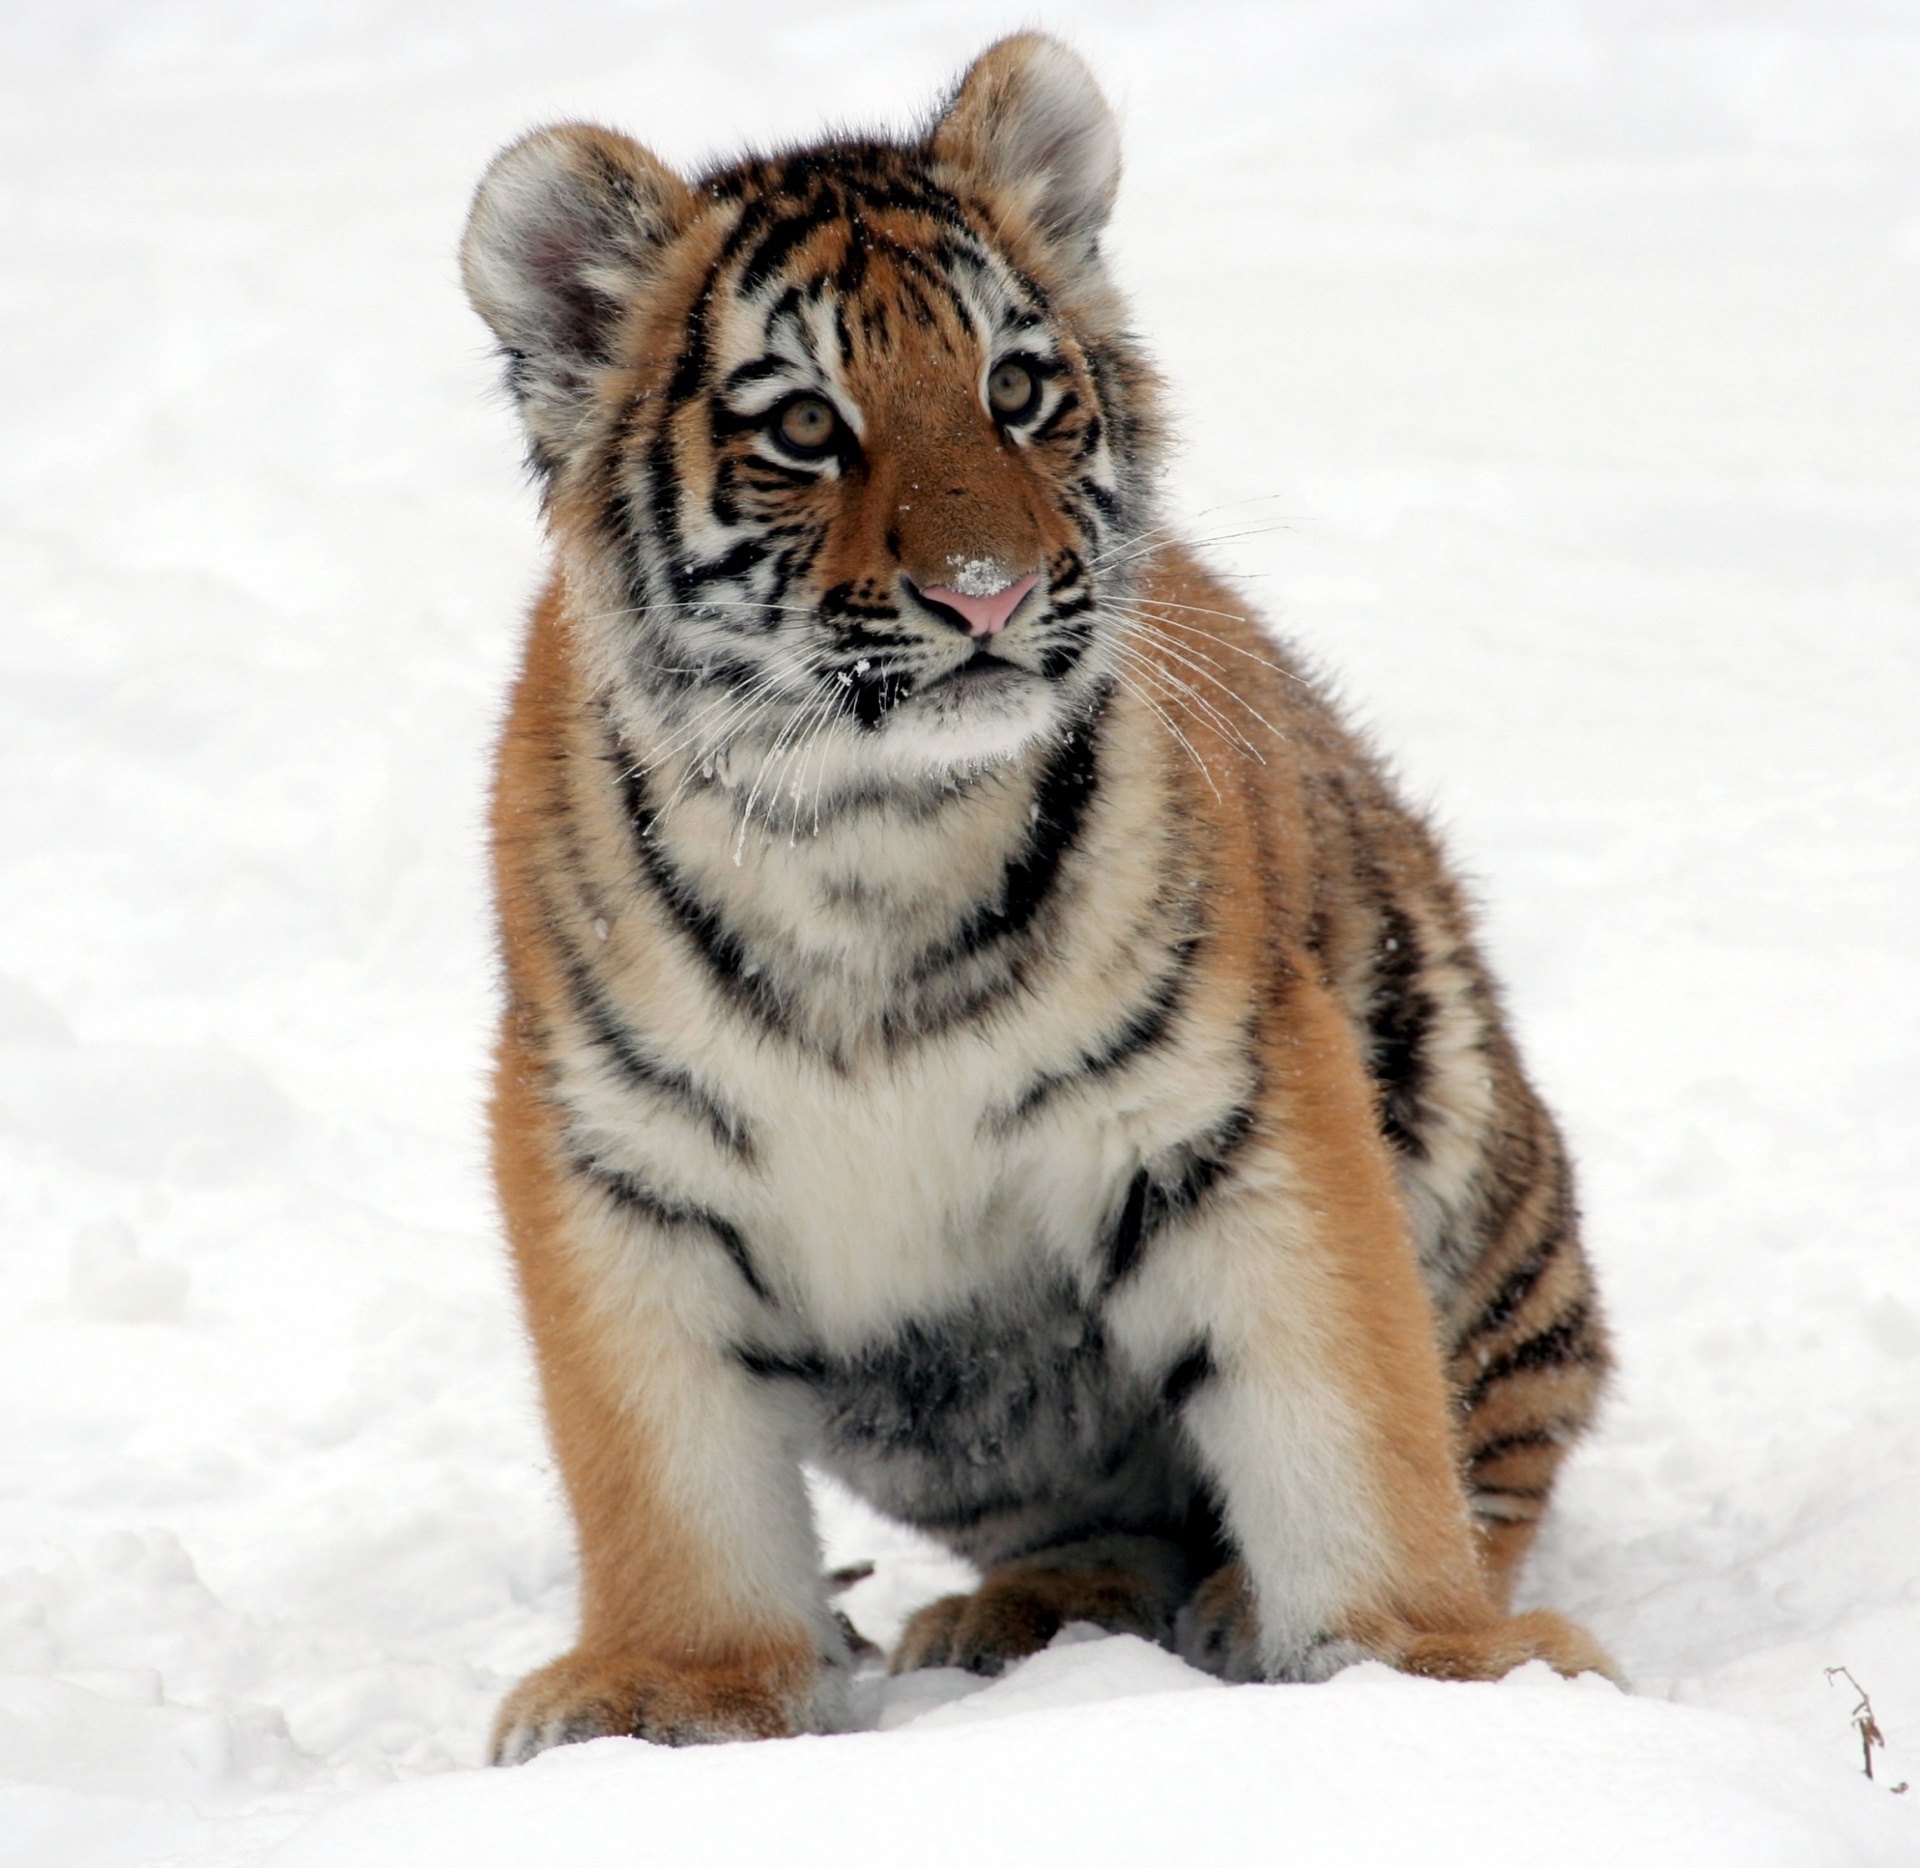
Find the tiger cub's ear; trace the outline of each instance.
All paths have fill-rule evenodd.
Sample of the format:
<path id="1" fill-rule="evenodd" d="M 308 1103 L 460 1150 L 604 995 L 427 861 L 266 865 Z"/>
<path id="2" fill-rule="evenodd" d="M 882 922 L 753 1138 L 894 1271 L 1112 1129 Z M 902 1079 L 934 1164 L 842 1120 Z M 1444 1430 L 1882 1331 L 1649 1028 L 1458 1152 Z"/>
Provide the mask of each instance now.
<path id="1" fill-rule="evenodd" d="M 642 147 L 616 132 L 577 123 L 537 130 L 500 152 L 477 189 L 461 248 L 462 277 L 469 299 L 497 337 L 508 360 L 508 382 L 520 404 L 537 466 L 550 471 L 576 431 L 594 368 L 609 361 L 612 337 L 629 299 L 654 271 L 669 240 L 691 214 L 695 199 L 685 183 Z"/>
<path id="2" fill-rule="evenodd" d="M 1001 39 L 974 62 L 932 132 L 932 152 L 982 191 L 1007 199 L 1077 267 L 1094 259 L 1100 234 L 1112 210 L 1121 172 L 1117 121 L 1084 61 L 1057 40 L 1035 32 Z"/>

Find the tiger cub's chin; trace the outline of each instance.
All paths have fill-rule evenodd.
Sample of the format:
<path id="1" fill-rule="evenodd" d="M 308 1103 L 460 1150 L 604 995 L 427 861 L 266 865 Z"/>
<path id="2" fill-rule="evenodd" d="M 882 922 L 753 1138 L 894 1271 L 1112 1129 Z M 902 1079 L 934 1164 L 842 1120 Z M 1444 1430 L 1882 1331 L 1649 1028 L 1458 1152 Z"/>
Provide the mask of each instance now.
<path id="1" fill-rule="evenodd" d="M 829 1728 L 854 1651 L 822 1578 L 801 1459 L 979 1565 L 981 1587 L 921 1609 L 892 1662 L 997 1670 L 1078 1619 L 1160 1640 L 1228 1679 L 1317 1679 L 1361 1657 L 1444 1677 L 1491 1678 L 1535 1656 L 1569 1672 L 1607 1664 L 1589 1637 L 1546 1610 L 1511 1616 L 1506 1601 L 1565 1454 L 1590 1421 L 1609 1360 L 1558 1131 L 1523 1074 L 1461 896 L 1431 835 L 1302 668 L 1157 520 L 1161 404 L 1100 250 L 1119 175 L 1115 122 L 1085 66 L 1052 39 L 1022 34 L 989 48 L 922 135 L 839 139 L 682 178 L 623 135 L 575 123 L 535 132 L 498 156 L 477 193 L 461 257 L 469 295 L 500 341 L 556 549 L 498 755 L 492 837 L 507 989 L 491 1114 L 495 1173 L 581 1555 L 578 1641 L 509 1697 L 495 1739 L 501 1759 L 615 1731 L 675 1744 Z"/>
<path id="2" fill-rule="evenodd" d="M 1016 759 L 1061 732 L 1066 710 L 1040 677 L 1009 667 L 1003 671 L 952 678 L 915 697 L 895 712 L 873 752 L 875 764 L 883 771 L 902 773 L 997 765 Z"/>

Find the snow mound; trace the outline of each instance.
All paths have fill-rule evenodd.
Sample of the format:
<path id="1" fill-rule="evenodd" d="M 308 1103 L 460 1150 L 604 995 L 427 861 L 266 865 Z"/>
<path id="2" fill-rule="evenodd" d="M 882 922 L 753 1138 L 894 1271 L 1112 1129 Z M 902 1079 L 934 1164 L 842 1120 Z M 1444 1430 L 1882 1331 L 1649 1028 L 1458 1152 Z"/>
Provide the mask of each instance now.
<path id="1" fill-rule="evenodd" d="M 991 1687 L 890 1732 L 676 1752 L 616 1738 L 548 1754 L 517 1770 L 439 1778 L 384 1791 L 321 1818 L 267 1858 L 270 1868 L 518 1868 L 531 1861 L 564 1861 L 574 1868 L 627 1868 L 636 1860 L 699 1863 L 701 1868 L 838 1868 L 849 1862 L 971 1868 L 977 1863 L 1241 1867 L 1283 1861 L 1411 1863 L 1437 1868 L 1887 1868 L 1913 1860 L 1910 1828 L 1841 1771 L 1735 1719 L 1624 1696 L 1600 1681 L 1562 1682 L 1539 1662 L 1497 1686 L 1452 1686 L 1404 1678 L 1376 1665 L 1355 1669 L 1324 1686 L 1179 1691 L 1170 1657 L 1121 1637 L 1039 1654 Z"/>

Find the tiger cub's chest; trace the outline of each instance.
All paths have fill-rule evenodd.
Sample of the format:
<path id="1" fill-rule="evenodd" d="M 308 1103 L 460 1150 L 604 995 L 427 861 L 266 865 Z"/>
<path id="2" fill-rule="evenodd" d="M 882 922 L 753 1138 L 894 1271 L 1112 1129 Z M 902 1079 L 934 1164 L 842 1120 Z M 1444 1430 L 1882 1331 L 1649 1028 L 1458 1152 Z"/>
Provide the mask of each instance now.
<path id="1" fill-rule="evenodd" d="M 811 1070 L 758 1086 L 757 1162 L 732 1193 L 752 1214 L 747 1230 L 769 1279 L 785 1293 L 810 1339 L 838 1353 L 853 1354 L 917 1318 L 954 1313 L 990 1293 L 1042 1279 L 1054 1285 L 1078 1282 L 1132 1170 L 1133 1140 L 1114 1109 L 1095 1099 L 1040 1126 L 1008 1122 L 1023 1079 L 992 1046 L 972 1038 L 883 1071 L 844 1078 Z"/>
<path id="2" fill-rule="evenodd" d="M 1175 888 L 1149 828 L 1157 818 L 1129 763 L 1119 760 L 1058 857 L 1045 911 L 1022 903 L 1020 878 L 1038 806 L 1017 796 L 963 797 L 926 822 L 823 829 L 817 840 L 746 847 L 736 867 L 705 795 L 683 805 L 667 859 L 734 955 L 726 978 L 659 896 L 597 949 L 608 1009 L 663 1065 L 647 1081 L 620 1081 L 602 1046 L 583 1045 L 568 1090 L 603 1154 L 615 1157 L 681 1205 L 720 1215 L 738 1234 L 777 1309 L 772 1333 L 852 1355 L 913 1319 L 948 1312 L 1035 1274 L 1086 1286 L 1090 1264 L 1140 1164 L 1237 1091 L 1236 1009 L 1201 1004 L 1187 974 L 1194 949 L 1192 888 Z"/>

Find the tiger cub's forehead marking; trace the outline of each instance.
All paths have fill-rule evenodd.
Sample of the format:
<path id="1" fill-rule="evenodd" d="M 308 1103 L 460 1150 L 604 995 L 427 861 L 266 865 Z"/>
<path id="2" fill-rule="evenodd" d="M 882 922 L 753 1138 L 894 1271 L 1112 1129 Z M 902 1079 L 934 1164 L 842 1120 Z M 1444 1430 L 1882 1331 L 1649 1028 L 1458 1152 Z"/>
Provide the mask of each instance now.
<path id="1" fill-rule="evenodd" d="M 1017 271 L 957 198 L 900 164 L 900 153 L 888 150 L 893 165 L 882 175 L 807 158 L 747 167 L 743 206 L 715 264 L 709 295 L 722 312 L 714 338 L 714 373 L 725 400 L 742 414 L 763 411 L 797 386 L 832 389 L 857 433 L 862 427 L 861 378 L 906 363 L 940 361 L 963 364 L 970 377 L 1014 344 L 1045 361 L 1055 356 L 1043 289 Z"/>

